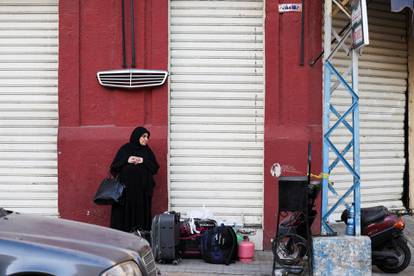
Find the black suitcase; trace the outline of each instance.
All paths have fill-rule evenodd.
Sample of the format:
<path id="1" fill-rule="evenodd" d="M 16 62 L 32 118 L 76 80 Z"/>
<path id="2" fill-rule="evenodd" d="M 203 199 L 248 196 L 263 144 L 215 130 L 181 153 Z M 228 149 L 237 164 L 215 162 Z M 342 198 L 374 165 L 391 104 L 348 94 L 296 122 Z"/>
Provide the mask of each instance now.
<path id="1" fill-rule="evenodd" d="M 179 230 L 180 214 L 175 212 L 166 212 L 155 216 L 152 222 L 151 240 L 152 244 L 152 248 L 154 257 L 157 262 L 162 263 L 173 262 L 171 263 L 176 264 L 180 261 L 179 250 Z"/>

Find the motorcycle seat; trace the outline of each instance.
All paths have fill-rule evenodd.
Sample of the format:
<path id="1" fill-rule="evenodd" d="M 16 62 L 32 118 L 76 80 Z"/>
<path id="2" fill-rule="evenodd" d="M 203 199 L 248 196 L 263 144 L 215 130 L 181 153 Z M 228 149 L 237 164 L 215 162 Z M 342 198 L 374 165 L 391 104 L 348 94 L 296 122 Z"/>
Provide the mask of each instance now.
<path id="1" fill-rule="evenodd" d="M 364 226 L 382 219 L 386 216 L 388 215 L 388 209 L 384 206 L 376 206 L 372 207 L 366 208 L 361 208 L 361 225 Z"/>

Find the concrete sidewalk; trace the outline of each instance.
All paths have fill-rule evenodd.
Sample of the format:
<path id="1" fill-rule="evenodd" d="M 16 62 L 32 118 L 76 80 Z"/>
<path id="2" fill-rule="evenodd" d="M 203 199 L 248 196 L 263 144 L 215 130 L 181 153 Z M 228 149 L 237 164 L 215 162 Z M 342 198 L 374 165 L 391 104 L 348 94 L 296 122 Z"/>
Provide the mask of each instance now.
<path id="1" fill-rule="evenodd" d="M 216 276 L 223 275 L 229 276 L 236 275 L 271 275 L 273 255 L 272 255 L 271 251 L 255 251 L 255 260 L 249 264 L 245 264 L 238 262 L 228 265 L 221 265 L 209 264 L 200 259 L 183 259 L 178 265 L 166 264 L 157 264 L 161 272 L 161 275 L 174 276 L 181 276 L 198 275 L 203 276 L 212 275 Z"/>
<path id="2" fill-rule="evenodd" d="M 219 265 L 209 264 L 200 259 L 183 259 L 178 265 L 166 264 L 157 264 L 162 276 L 191 276 L 195 275 L 204 276 L 218 276 L 222 275 L 229 276 L 251 275 L 270 276 L 273 274 L 271 272 L 272 268 L 273 256 L 271 251 L 256 251 L 254 263 L 246 264 L 239 262 L 226 266 L 227 265 Z M 414 216 L 404 216 L 406 223 L 405 235 L 407 236 L 412 253 L 414 254 Z M 413 256 L 409 267 L 404 271 L 397 275 L 408 276 L 414 275 L 414 256 Z M 373 276 L 388 275 L 382 272 L 374 266 L 372 270 Z"/>

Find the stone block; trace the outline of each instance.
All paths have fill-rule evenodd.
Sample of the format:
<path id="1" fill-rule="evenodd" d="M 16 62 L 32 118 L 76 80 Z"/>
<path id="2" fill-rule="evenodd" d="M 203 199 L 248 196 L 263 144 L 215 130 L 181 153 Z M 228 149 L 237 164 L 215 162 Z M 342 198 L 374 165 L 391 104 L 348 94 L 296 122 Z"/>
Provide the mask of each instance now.
<path id="1" fill-rule="evenodd" d="M 313 275 L 318 276 L 372 276 L 371 267 L 371 241 L 369 237 L 365 236 L 325 236 L 321 237 L 313 237 Z"/>

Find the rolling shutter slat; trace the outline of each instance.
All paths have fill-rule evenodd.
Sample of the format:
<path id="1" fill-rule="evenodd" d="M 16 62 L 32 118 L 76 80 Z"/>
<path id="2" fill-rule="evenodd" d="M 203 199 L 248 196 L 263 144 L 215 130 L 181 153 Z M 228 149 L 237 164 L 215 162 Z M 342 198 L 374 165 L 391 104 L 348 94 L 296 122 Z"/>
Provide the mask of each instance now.
<path id="1" fill-rule="evenodd" d="M 30 0 L 18 1 L 2 0 L 0 4 L 0 174 L 0 207 L 6 208 L 24 213 L 29 213 L 54 216 L 58 216 L 57 197 L 57 151 L 58 103 L 57 93 L 58 43 L 58 0 Z"/>
<path id="2" fill-rule="evenodd" d="M 169 179 L 170 185 L 169 196 L 171 209 L 182 212 L 184 217 L 189 210 L 204 206 L 213 211 L 215 215 L 229 223 L 244 223 L 259 228 L 256 243 L 261 249 L 262 243 L 263 205 L 263 163 L 264 101 L 263 48 L 263 1 L 254 0 L 238 1 L 233 0 L 217 1 L 191 1 L 170 0 L 170 140 Z"/>

